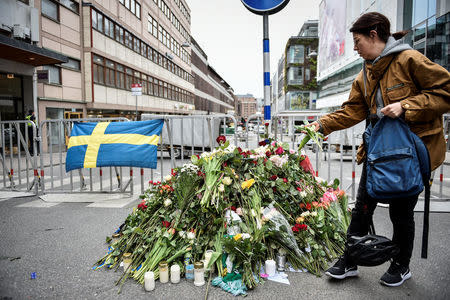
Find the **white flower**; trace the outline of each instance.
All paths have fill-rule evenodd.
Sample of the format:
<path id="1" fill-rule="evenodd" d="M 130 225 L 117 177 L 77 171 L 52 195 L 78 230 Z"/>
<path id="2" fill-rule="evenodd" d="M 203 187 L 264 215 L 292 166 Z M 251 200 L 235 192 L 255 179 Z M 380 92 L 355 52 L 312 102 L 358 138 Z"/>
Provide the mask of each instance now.
<path id="1" fill-rule="evenodd" d="M 323 178 L 319 177 L 315 177 L 315 178 L 318 183 L 321 183 L 325 180 Z"/>
<path id="2" fill-rule="evenodd" d="M 230 185 L 232 183 L 232 179 L 229 177 L 227 176 L 222 179 L 223 184 L 228 185 Z"/>
<path id="3" fill-rule="evenodd" d="M 256 211 L 253 209 L 251 209 L 251 215 L 254 217 L 256 217 Z"/>
<path id="4" fill-rule="evenodd" d="M 170 181 L 172 178 L 172 176 L 170 175 L 168 175 L 164 177 L 165 182 L 166 181 Z"/>
<path id="5" fill-rule="evenodd" d="M 301 191 L 300 194 L 301 197 L 304 198 L 308 195 L 307 194 L 305 191 Z"/>
<path id="6" fill-rule="evenodd" d="M 302 217 L 306 217 L 310 215 L 311 214 L 310 211 L 306 211 L 302 213 L 301 216 Z"/>
<path id="7" fill-rule="evenodd" d="M 224 186 L 225 185 L 221 184 L 218 186 L 218 191 L 220 192 L 224 192 Z"/>
<path id="8" fill-rule="evenodd" d="M 310 214 L 314 217 L 318 216 L 317 215 L 317 212 L 315 211 L 314 211 Z"/>
<path id="9" fill-rule="evenodd" d="M 250 234 L 246 233 L 243 233 L 241 236 L 243 240 L 247 239 L 251 237 Z"/>
<path id="10" fill-rule="evenodd" d="M 171 205 L 172 203 L 172 201 L 171 200 L 167 198 L 167 199 L 164 200 L 164 206 L 167 207 Z"/>
<path id="11" fill-rule="evenodd" d="M 188 232 L 187 234 L 187 238 L 191 240 L 195 239 L 195 233 L 191 232 Z"/>
<path id="12" fill-rule="evenodd" d="M 278 167 L 280 168 L 288 161 L 288 157 L 287 155 L 283 155 L 281 158 L 279 155 L 273 155 L 268 159 L 271 161 Z"/>
<path id="13" fill-rule="evenodd" d="M 186 238 L 186 232 L 184 231 L 179 231 L 178 233 L 181 238 Z"/>

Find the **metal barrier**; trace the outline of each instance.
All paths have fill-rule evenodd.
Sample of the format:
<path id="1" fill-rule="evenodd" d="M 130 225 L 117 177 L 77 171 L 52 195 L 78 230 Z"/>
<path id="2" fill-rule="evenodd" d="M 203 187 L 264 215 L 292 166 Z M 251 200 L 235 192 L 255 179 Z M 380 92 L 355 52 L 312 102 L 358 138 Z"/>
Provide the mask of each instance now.
<path id="1" fill-rule="evenodd" d="M 340 179 L 340 188 L 345 190 L 350 196 L 353 201 L 356 197 L 356 176 L 361 174 L 362 166 L 356 164 L 356 152 L 357 148 L 362 141 L 362 135 L 365 129 L 365 123 L 364 121 L 350 128 L 334 132 L 328 136 L 326 141 L 321 141 L 322 150 L 312 143 L 306 145 L 304 149 L 306 153 L 315 167 L 316 176 L 322 176 L 327 169 L 325 178 L 328 182 L 334 178 Z M 273 138 L 282 142 L 288 142 L 292 149 L 297 149 L 300 142 L 304 134 L 295 132 L 293 128 L 296 122 L 300 123 L 310 117 L 318 118 L 324 113 L 299 112 L 292 112 L 288 113 L 276 114 L 273 118 Z M 443 194 L 444 183 L 444 179 L 449 180 L 449 174 L 444 175 L 444 171 L 448 169 L 447 163 L 443 163 L 434 173 L 439 172 L 439 184 L 432 185 L 432 201 L 446 201 L 450 200 L 449 196 Z M 450 132 L 450 114 L 443 115 L 444 125 L 444 132 L 447 143 L 447 154 L 450 150 L 450 145 L 448 142 L 448 136 Z M 344 162 L 349 160 L 349 155 L 351 155 L 351 168 L 345 166 Z M 344 176 L 345 171 L 348 175 Z"/>
<path id="2" fill-rule="evenodd" d="M 164 125 L 159 147 L 160 151 L 160 171 L 161 181 L 163 180 L 164 174 L 169 172 L 164 172 L 165 166 L 163 153 L 167 151 L 171 159 L 170 164 L 171 169 L 177 167 L 180 163 L 184 163 L 184 158 L 196 154 L 200 154 L 206 151 L 210 151 L 218 146 L 216 139 L 220 134 L 220 124 L 225 125 L 228 118 L 235 124 L 237 124 L 234 116 L 227 114 L 201 115 L 164 115 L 142 114 L 141 120 L 164 119 Z M 235 146 L 239 146 L 236 132 L 233 132 L 231 141 Z M 154 173 L 151 169 L 151 180 L 154 181 Z"/>
<path id="3" fill-rule="evenodd" d="M 38 193 L 39 178 L 37 162 L 38 145 L 37 130 L 35 123 L 27 120 L 19 121 L 0 121 L 0 128 L 1 133 L 0 140 L 0 158 L 2 166 L 2 180 L 4 189 L 16 191 L 33 191 L 33 187 L 36 194 Z M 32 155 L 30 155 L 30 148 L 32 151 Z"/>
<path id="4" fill-rule="evenodd" d="M 82 169 L 65 173 L 65 160 L 68 139 L 74 122 L 129 121 L 125 118 L 93 119 L 66 119 L 41 121 L 39 135 L 33 123 L 28 129 L 28 121 L 0 121 L 1 136 L 0 140 L 3 188 L 11 190 L 53 193 L 93 193 L 100 192 L 133 194 L 135 189 L 143 193 L 147 186 L 147 180 L 157 178 L 163 179 L 165 175 L 170 174 L 170 170 L 186 162 L 183 158 L 188 158 L 192 155 L 210 151 L 217 146 L 216 138 L 221 134 L 220 127 L 230 121 L 237 125 L 235 117 L 227 114 L 209 115 L 160 115 L 142 114 L 142 120 L 164 119 L 165 124 L 158 148 L 159 170 L 141 168 L 137 174 L 141 177 L 135 182 L 136 175 L 131 167 L 117 167 Z M 364 121 L 354 127 L 330 134 L 327 141 L 322 141 L 323 150 L 311 143 L 306 145 L 304 149 L 315 167 L 316 175 L 324 178 L 329 181 L 337 177 L 340 181 L 340 187 L 348 192 L 353 200 L 356 196 L 356 176 L 360 174 L 362 167 L 356 164 L 356 149 L 361 141 L 364 128 Z M 297 149 L 304 135 L 295 131 L 295 125 L 301 125 L 303 120 L 320 117 L 323 113 L 299 112 L 274 115 L 270 136 L 279 141 L 289 143 L 292 149 Z M 236 146 L 251 148 L 258 147 L 263 122 L 261 114 L 255 114 L 248 118 L 245 136 L 238 137 L 238 133 L 229 134 L 229 140 Z M 445 163 L 434 173 L 439 172 L 439 184 L 432 185 L 432 200 L 449 200 L 448 195 L 444 195 L 444 182 L 449 176 L 444 174 L 448 167 Z M 444 135 L 448 139 L 450 114 L 445 114 L 444 119 Z M 249 121 L 257 120 L 256 134 L 250 134 Z M 29 146 L 32 141 L 33 155 L 30 155 Z M 447 142 L 447 153 L 450 146 Z"/>
<path id="5" fill-rule="evenodd" d="M 40 123 L 40 129 L 41 139 L 40 147 L 41 151 L 40 160 L 40 183 L 41 191 L 45 193 L 85 193 L 100 192 L 119 193 L 132 192 L 132 168 L 129 168 L 130 177 L 128 178 L 128 182 L 124 184 L 123 172 L 123 167 L 109 167 L 109 172 L 103 172 L 103 168 L 79 169 L 75 171 L 65 172 L 65 162 L 68 142 L 74 122 L 125 122 L 130 120 L 123 118 L 90 118 L 88 119 L 67 119 L 45 120 Z M 117 182 L 117 187 L 114 187 L 113 180 L 113 176 Z"/>

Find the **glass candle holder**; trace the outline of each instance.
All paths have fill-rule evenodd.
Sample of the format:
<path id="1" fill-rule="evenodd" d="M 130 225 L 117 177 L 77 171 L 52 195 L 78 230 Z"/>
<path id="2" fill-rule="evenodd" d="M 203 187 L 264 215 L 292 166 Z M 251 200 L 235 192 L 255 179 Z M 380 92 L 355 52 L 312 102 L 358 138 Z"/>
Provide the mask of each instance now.
<path id="1" fill-rule="evenodd" d="M 196 262 L 194 265 L 194 285 L 197 286 L 202 286 L 205 284 L 204 275 L 204 266 L 203 262 Z"/>
<path id="2" fill-rule="evenodd" d="M 161 261 L 159 264 L 159 272 L 160 282 L 163 283 L 167 283 L 169 280 L 169 276 L 168 263 L 165 261 Z"/>

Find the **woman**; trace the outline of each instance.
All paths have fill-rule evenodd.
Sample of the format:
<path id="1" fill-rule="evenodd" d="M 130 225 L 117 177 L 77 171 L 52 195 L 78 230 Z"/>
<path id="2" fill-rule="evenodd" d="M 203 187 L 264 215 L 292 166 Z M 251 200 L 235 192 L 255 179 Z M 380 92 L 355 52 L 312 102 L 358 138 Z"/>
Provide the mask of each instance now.
<path id="1" fill-rule="evenodd" d="M 374 12 L 363 14 L 354 24 L 349 31 L 353 33 L 354 49 L 364 60 L 363 70 L 359 73 L 353 83 L 349 98 L 338 111 L 324 116 L 312 124 L 316 131 L 320 130 L 325 136 L 336 130 L 348 128 L 366 119 L 374 123 L 383 115 L 392 118 L 403 117 L 413 132 L 423 140 L 429 151 L 432 170 L 436 169 L 445 159 L 445 142 L 443 134 L 442 115 L 450 110 L 450 75 L 448 71 L 428 59 L 420 53 L 397 39 L 404 36 L 406 32 L 390 34 L 390 22 L 384 15 Z M 393 224 L 393 240 L 401 251 L 394 259 L 386 273 L 381 277 L 380 282 L 388 286 L 398 286 L 411 277 L 409 266 L 414 240 L 414 208 L 418 199 L 418 195 L 406 198 L 399 195 L 398 199 L 393 199 L 389 207 L 390 218 Z M 364 163 L 355 206 L 352 212 L 352 217 L 347 236 L 362 236 L 367 235 L 377 200 L 369 197 L 366 191 L 366 161 L 364 145 L 360 145 L 357 157 L 358 163 Z M 345 253 L 334 266 L 326 271 L 327 275 L 339 279 L 358 275 L 357 266 L 350 261 Z"/>

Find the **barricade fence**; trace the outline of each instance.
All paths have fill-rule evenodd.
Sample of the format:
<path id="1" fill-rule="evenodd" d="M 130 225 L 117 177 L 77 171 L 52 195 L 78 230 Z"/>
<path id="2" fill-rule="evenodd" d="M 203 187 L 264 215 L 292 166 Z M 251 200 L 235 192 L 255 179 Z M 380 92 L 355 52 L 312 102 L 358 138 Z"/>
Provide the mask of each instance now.
<path id="1" fill-rule="evenodd" d="M 173 169 L 189 162 L 192 155 L 209 151 L 218 146 L 216 138 L 224 133 L 231 144 L 244 148 L 256 148 L 267 130 L 270 136 L 275 140 L 288 143 L 291 149 L 297 150 L 304 134 L 296 131 L 295 126 L 301 125 L 306 120 L 310 122 L 320 117 L 321 113 L 300 112 L 275 115 L 266 130 L 262 114 L 255 114 L 248 118 L 244 132 L 227 132 L 227 124 L 232 124 L 237 128 L 235 116 L 226 114 L 208 115 L 164 115 L 142 114 L 142 120 L 164 119 L 163 131 L 158 146 L 158 169 L 151 169 L 124 167 L 110 167 L 83 169 L 65 172 L 65 163 L 68 141 L 74 122 L 128 122 L 127 118 L 83 119 L 70 119 L 46 120 L 41 122 L 38 130 L 34 123 L 27 121 L 0 121 L 1 134 L 0 149 L 2 168 L 0 184 L 2 189 L 49 193 L 143 193 L 148 187 L 148 181 L 163 180 Z M 340 182 L 340 188 L 345 190 L 354 201 L 362 166 L 356 164 L 356 151 L 362 139 L 365 124 L 363 122 L 353 127 L 330 134 L 326 141 L 321 141 L 322 149 L 310 141 L 304 148 L 314 167 L 317 176 L 329 182 L 337 178 Z M 443 164 L 435 173 L 432 189 L 432 200 L 448 200 L 448 187 L 444 186 L 444 182 L 450 179 L 443 173 L 449 167 Z M 445 114 L 444 119 L 444 135 L 448 139 L 450 114 Z M 447 142 L 447 153 L 450 148 Z"/>

